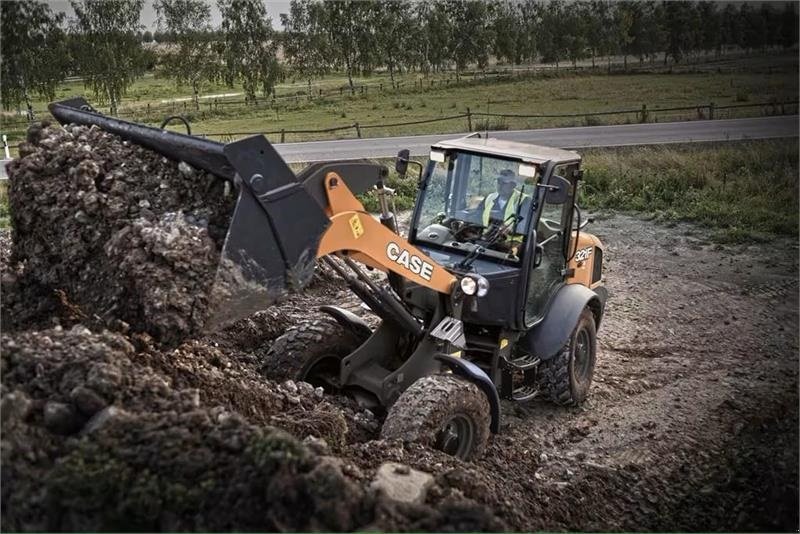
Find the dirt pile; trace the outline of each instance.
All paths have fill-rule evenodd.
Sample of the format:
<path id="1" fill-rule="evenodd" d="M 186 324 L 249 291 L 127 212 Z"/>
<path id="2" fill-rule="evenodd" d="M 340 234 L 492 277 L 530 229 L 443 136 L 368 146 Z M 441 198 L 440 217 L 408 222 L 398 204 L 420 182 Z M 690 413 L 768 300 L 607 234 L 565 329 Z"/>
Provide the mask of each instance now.
<path id="1" fill-rule="evenodd" d="M 174 162 L 95 127 L 69 126 L 63 129 L 43 123 L 29 130 L 28 141 L 20 146 L 20 157 L 9 165 L 9 195 L 13 232 L 12 264 L 21 265 L 13 288 L 27 297 L 8 301 L 5 325 L 13 327 L 24 319 L 28 325 L 38 317 L 25 307 L 24 300 L 44 301 L 46 311 L 56 311 L 63 319 L 146 332 L 170 344 L 199 331 L 207 316 L 207 293 L 213 281 L 219 252 L 236 199 L 219 179 L 181 163 Z"/>
<path id="2" fill-rule="evenodd" d="M 126 337 L 112 332 L 93 333 L 78 325 L 68 331 L 60 328 L 2 337 L 2 477 L 4 526 L 9 530 L 231 530 L 350 530 L 371 526 L 382 529 L 442 528 L 458 524 L 470 530 L 503 528 L 493 515 L 463 499 L 448 499 L 440 509 L 392 503 L 369 489 L 369 478 L 355 464 L 329 455 L 344 447 L 357 414 L 334 405 L 310 385 L 289 382 L 279 385 L 259 379 L 253 369 L 213 347 L 191 341 L 165 353 L 153 349 L 145 336 Z M 291 430 L 295 438 L 275 426 Z"/>

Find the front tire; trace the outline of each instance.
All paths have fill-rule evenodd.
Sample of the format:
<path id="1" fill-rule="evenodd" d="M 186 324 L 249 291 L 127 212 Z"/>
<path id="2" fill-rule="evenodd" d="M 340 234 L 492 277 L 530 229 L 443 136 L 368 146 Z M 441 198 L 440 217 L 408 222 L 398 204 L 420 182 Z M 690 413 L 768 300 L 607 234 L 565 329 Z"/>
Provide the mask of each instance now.
<path id="1" fill-rule="evenodd" d="M 338 380 L 341 360 L 358 348 L 364 340 L 342 326 L 329 316 L 318 319 L 302 322 L 291 328 L 273 342 L 262 363 L 260 371 L 265 377 L 278 382 L 289 380 L 308 382 L 315 386 L 320 386 L 328 391 L 335 390 L 334 382 Z"/>
<path id="2" fill-rule="evenodd" d="M 593 315 L 589 309 L 584 309 L 576 326 L 568 342 L 556 356 L 539 364 L 537 378 L 540 388 L 551 401 L 557 404 L 568 406 L 578 405 L 584 402 L 588 395 L 595 367 L 597 347 L 596 326 Z"/>
<path id="3" fill-rule="evenodd" d="M 416 442 L 442 451 L 465 460 L 480 456 L 485 448 L 489 438 L 490 408 L 486 395 L 472 382 L 451 374 L 437 374 L 421 378 L 404 391 L 390 409 L 383 426 L 381 436 L 385 439 L 396 439 L 408 442 Z"/>

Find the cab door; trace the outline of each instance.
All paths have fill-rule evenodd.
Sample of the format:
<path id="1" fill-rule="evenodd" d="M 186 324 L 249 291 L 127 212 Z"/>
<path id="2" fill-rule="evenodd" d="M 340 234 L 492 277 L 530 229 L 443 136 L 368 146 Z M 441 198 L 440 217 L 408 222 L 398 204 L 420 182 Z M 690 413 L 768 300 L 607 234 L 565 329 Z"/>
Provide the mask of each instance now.
<path id="1" fill-rule="evenodd" d="M 575 184 L 574 180 L 565 178 L 573 176 L 578 167 L 578 163 L 574 164 L 556 166 L 552 174 L 548 186 L 561 182 L 567 190 L 561 193 L 551 190 L 546 191 L 536 227 L 536 259 L 529 273 L 525 310 L 525 326 L 529 328 L 541 320 L 546 312 L 550 299 L 564 283 L 566 275 L 566 261 L 568 253 L 568 241 L 574 197 Z"/>

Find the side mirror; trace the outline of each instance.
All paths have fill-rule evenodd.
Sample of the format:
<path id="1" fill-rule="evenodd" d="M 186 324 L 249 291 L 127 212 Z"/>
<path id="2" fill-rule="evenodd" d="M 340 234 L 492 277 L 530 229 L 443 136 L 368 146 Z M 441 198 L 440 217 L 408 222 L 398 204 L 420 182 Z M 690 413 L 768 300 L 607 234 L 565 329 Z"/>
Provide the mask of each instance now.
<path id="1" fill-rule="evenodd" d="M 395 164 L 395 169 L 402 179 L 407 172 L 410 154 L 409 149 L 403 149 L 398 152 L 397 158 Z"/>
<path id="2" fill-rule="evenodd" d="M 548 189 L 545 199 L 545 203 L 558 205 L 566 203 L 570 197 L 570 191 L 571 185 L 569 181 L 558 175 L 552 175 L 547 185 L 543 186 Z"/>

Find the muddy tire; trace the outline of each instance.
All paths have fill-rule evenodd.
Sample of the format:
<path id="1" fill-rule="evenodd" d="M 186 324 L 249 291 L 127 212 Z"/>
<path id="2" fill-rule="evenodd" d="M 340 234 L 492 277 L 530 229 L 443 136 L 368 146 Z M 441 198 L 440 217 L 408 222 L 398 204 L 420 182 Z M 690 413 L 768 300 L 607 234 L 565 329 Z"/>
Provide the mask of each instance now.
<path id="1" fill-rule="evenodd" d="M 289 380 L 308 382 L 316 386 L 321 386 L 327 390 L 335 389 L 325 377 L 329 376 L 338 377 L 340 361 L 352 352 L 364 341 L 331 318 L 325 317 L 300 323 L 289 329 L 282 335 L 274 340 L 262 362 L 260 370 L 265 377 L 278 382 Z"/>
<path id="2" fill-rule="evenodd" d="M 473 383 L 451 374 L 439 374 L 421 378 L 404 391 L 389 411 L 383 426 L 381 434 L 384 439 L 395 439 L 423 444 L 463 459 L 475 458 L 481 455 L 488 441 L 490 418 L 490 406 L 485 394 Z"/>
<path id="3" fill-rule="evenodd" d="M 582 313 L 576 327 L 567 343 L 556 356 L 541 363 L 538 369 L 537 380 L 542 391 L 551 402 L 567 406 L 578 405 L 584 402 L 588 395 L 593 375 L 596 359 L 597 346 L 596 327 L 593 315 L 590 310 L 585 309 Z"/>

